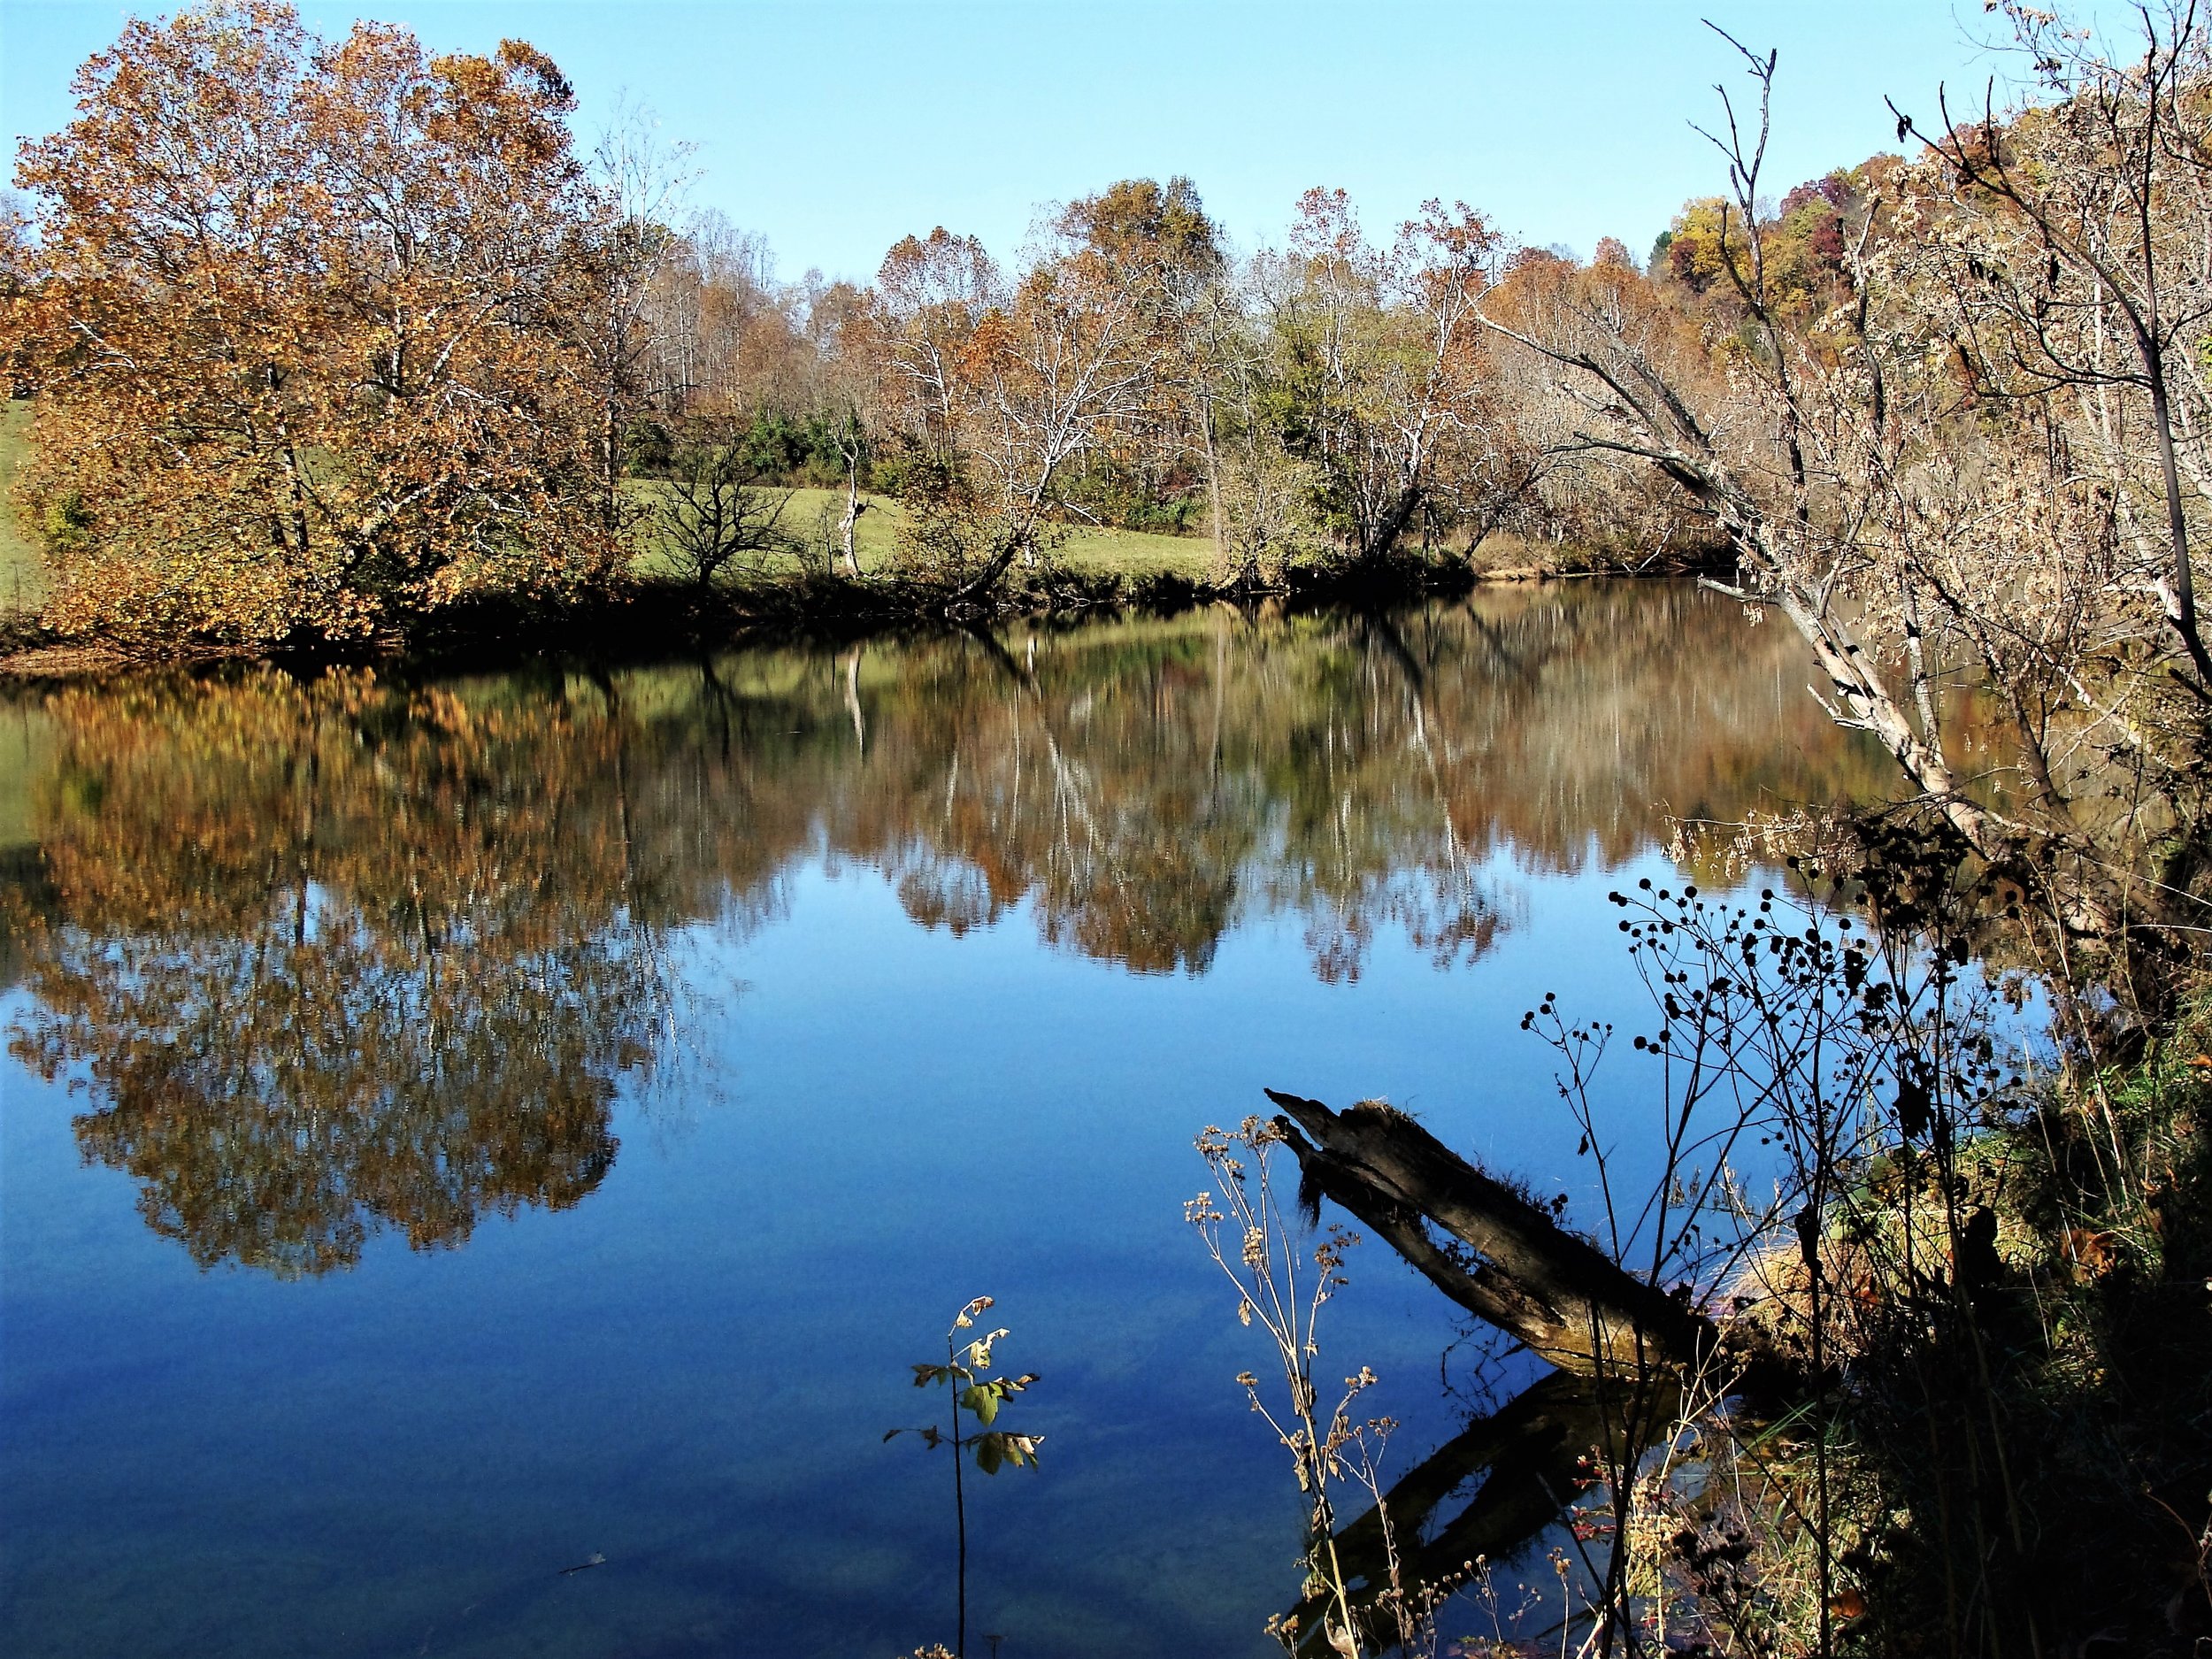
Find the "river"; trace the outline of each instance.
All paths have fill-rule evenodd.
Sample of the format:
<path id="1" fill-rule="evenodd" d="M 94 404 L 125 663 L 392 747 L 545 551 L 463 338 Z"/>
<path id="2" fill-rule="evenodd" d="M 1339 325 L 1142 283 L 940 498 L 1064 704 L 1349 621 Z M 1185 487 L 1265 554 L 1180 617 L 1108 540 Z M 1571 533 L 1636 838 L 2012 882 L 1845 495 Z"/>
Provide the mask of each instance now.
<path id="1" fill-rule="evenodd" d="M 1232 613 L 448 680 L 245 669 L 19 693 L 0 704 L 0 1649 L 33 1655 L 895 1655 L 952 1636 L 954 1517 L 949 1454 L 885 1431 L 942 1419 L 943 1393 L 910 1385 L 967 1298 L 993 1295 L 1002 1366 L 1041 1373 L 1001 1422 L 1044 1437 L 1040 1467 L 968 1481 L 972 1654 L 1266 1654 L 1263 1620 L 1295 1599 L 1301 1510 L 1287 1463 L 1233 1379 L 1267 1359 L 1182 1216 L 1206 1176 L 1193 1135 L 1265 1108 L 1261 1087 L 1404 1106 L 1452 1146 L 1585 1210 L 1586 1173 L 1524 1010 L 1553 990 L 1573 1017 L 1632 1017 L 1642 1004 L 1605 894 L 1638 880 L 1759 881 L 1675 829 L 1883 792 L 1882 756 L 1826 723 L 1793 635 L 1686 585 L 1587 583 L 1480 590 L 1471 602 L 1377 618 Z M 1372 1367 L 1402 1466 L 1454 1433 L 1481 1392 L 1478 1348 L 1436 1291 L 1371 1245 L 1323 1318 L 1328 1367 Z M 1631 1109 L 1638 1075 L 1625 1060 L 1607 1079 Z"/>

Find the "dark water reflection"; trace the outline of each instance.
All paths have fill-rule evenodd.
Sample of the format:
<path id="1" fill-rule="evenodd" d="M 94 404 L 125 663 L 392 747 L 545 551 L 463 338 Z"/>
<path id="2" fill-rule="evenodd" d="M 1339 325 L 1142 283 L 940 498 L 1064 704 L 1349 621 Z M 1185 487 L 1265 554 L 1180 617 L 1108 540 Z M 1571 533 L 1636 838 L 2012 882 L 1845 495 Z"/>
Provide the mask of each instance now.
<path id="1" fill-rule="evenodd" d="M 1532 991 L 1622 992 L 1602 891 L 1660 853 L 1670 817 L 1716 819 L 1880 789 L 1881 762 L 1824 723 L 1790 640 L 1686 588 L 1586 585 L 1485 593 L 1474 604 L 1382 619 L 1195 617 L 1043 634 L 747 654 L 602 676 L 546 673 L 424 685 L 260 672 L 56 692 L 10 710 L 0 771 L 12 1031 L 0 1224 L 6 1646 L 9 1652 L 899 1652 L 941 1633 L 939 1470 L 875 1449 L 909 1402 L 886 1386 L 976 1289 L 997 1291 L 1053 1417 L 1047 1471 L 990 1502 L 1030 1520 L 996 1580 L 1010 1659 L 1033 1651 L 1260 1649 L 1296 1532 L 1279 1476 L 1223 1383 L 1244 1361 L 1175 1220 L 1197 1125 L 1251 1110 L 1262 1082 L 1418 1098 L 1439 1133 L 1551 1174 L 1541 1056 L 1499 1047 Z M 1429 1375 L 1451 1326 L 1407 1276 L 1379 1260 L 1356 1338 Z M 1435 1401 L 1400 1411 L 1448 1442 L 1455 1420 Z M 588 1583 L 547 1574 L 598 1548 L 611 1568 Z M 1513 1110 L 1455 1117 L 1510 1085 Z"/>

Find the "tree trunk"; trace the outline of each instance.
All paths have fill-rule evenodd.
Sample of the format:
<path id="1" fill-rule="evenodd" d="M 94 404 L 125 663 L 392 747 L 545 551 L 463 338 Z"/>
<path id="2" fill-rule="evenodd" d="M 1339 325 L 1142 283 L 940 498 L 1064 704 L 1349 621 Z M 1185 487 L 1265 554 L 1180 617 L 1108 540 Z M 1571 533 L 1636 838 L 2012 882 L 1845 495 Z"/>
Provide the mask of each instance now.
<path id="1" fill-rule="evenodd" d="M 1361 549 L 1361 558 L 1368 563 L 1379 562 L 1393 551 L 1403 532 L 1404 526 L 1422 501 L 1422 491 L 1418 486 L 1409 486 L 1397 493 L 1387 511 L 1369 526 Z"/>
<path id="2" fill-rule="evenodd" d="M 1289 1115 L 1276 1120 L 1302 1168 L 1302 1199 L 1315 1206 L 1325 1195 L 1371 1228 L 1449 1297 L 1563 1370 L 1587 1376 L 1622 1376 L 1695 1363 L 1717 1340 L 1713 1327 L 1675 1298 L 1632 1277 L 1591 1243 L 1563 1230 L 1542 1208 L 1459 1158 L 1408 1116 L 1386 1106 L 1365 1102 L 1338 1114 L 1321 1102 L 1268 1089 L 1265 1093 Z"/>
<path id="3" fill-rule="evenodd" d="M 2178 478 L 2163 357 L 2154 342 L 2146 342 L 2145 353 L 2154 428 L 2158 441 L 2164 501 L 2168 511 L 2170 572 L 2163 597 L 2170 619 L 2206 690 L 2212 691 L 2212 661 L 2199 633 L 2185 509 Z"/>
<path id="4" fill-rule="evenodd" d="M 1214 550 L 1216 570 L 1225 574 L 1228 569 L 1228 543 L 1223 510 L 1218 453 L 1213 433 L 1210 404 L 1210 401 L 1202 410 L 1202 422 L 1209 503 L 1210 536 Z"/>
<path id="5" fill-rule="evenodd" d="M 858 500 L 856 481 L 857 455 L 849 457 L 849 482 L 847 508 L 840 526 L 844 557 L 850 575 L 856 580 L 861 577 L 861 571 L 856 558 L 856 538 L 857 518 L 865 509 Z"/>

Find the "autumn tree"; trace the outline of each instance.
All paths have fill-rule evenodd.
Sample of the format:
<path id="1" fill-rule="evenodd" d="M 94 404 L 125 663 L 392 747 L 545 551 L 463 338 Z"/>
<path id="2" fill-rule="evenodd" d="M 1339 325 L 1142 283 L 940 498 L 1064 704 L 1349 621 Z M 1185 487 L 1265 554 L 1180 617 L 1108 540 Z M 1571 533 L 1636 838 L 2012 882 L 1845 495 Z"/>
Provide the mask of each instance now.
<path id="1" fill-rule="evenodd" d="M 2114 495 L 2076 461 L 2083 436 L 2078 409 L 2062 398 L 1982 396 L 1972 348 L 1959 345 L 1955 288 L 1925 278 L 1963 228 L 1959 207 L 1907 175 L 1886 203 L 1872 194 L 1842 219 L 1847 299 L 1798 324 L 1786 232 L 1758 211 L 1775 58 L 1745 52 L 1756 105 L 1741 112 L 1725 99 L 1718 138 L 1729 169 L 1731 193 L 1715 210 L 1712 252 L 1729 308 L 1704 330 L 1618 273 L 1588 272 L 1548 312 L 1525 322 L 1493 311 L 1485 319 L 1550 363 L 1579 405 L 1579 424 L 1560 447 L 1647 464 L 1729 541 L 1742 573 L 1723 591 L 1785 615 L 1811 648 L 1830 714 L 1881 742 L 1925 810 L 1983 860 L 2037 895 L 2055 926 L 2087 940 L 2113 943 L 2132 918 L 2171 919 L 2186 898 L 2194 824 L 2203 821 L 2193 761 L 2200 711 L 2181 703 L 2164 664 L 2193 659 L 2177 617 L 2130 560 Z M 2011 764 L 1997 770 L 1959 715 L 1962 680 L 1996 699 Z M 2125 200 L 2124 182 L 2109 175 L 2091 195 Z M 2125 168 L 2124 152 L 2108 150 L 2096 165 Z M 2017 119 L 2032 128 L 2049 117 L 2031 110 Z"/>
<path id="2" fill-rule="evenodd" d="M 1669 480 L 1637 458 L 1578 441 L 1589 411 L 1552 362 L 1536 354 L 1509 349 L 1492 356 L 1488 392 L 1497 454 L 1516 458 L 1527 486 L 1491 522 L 1525 538 L 1598 552 L 1632 569 L 1649 569 L 1664 561 L 1689 564 L 1709 560 L 1716 538 Z M 1548 337 L 1557 328 L 1573 329 L 1580 308 L 1596 303 L 1647 350 L 1663 357 L 1671 374 L 1701 395 L 1724 380 L 1725 366 L 1715 359 L 1703 323 L 1663 281 L 1655 285 L 1624 257 L 1598 257 L 1586 268 L 1555 256 L 1524 252 L 1509 260 L 1499 282 L 1484 296 L 1485 314 L 1509 327 Z"/>
<path id="3" fill-rule="evenodd" d="M 1123 180 L 1097 195 L 1076 199 L 1061 211 L 1056 228 L 1065 243 L 1102 257 L 1122 288 L 1133 297 L 1153 354 L 1152 402 L 1106 458 L 1115 472 L 1141 480 L 1143 495 L 1160 503 L 1187 488 L 1189 465 L 1195 464 L 1203 480 L 1210 528 L 1218 557 L 1225 548 L 1218 411 L 1225 321 L 1233 326 L 1234 297 L 1228 290 L 1230 273 L 1217 226 L 1208 217 L 1192 180 L 1177 175 L 1164 186 L 1150 179 Z"/>
<path id="4" fill-rule="evenodd" d="M 803 325 L 803 295 L 776 279 L 774 256 L 763 237 L 735 226 L 711 208 L 691 215 L 671 241 L 668 256 L 655 273 L 647 306 L 652 342 L 651 401 L 659 416 L 680 422 L 686 417 L 703 417 L 726 424 L 764 408 L 795 409 L 805 403 L 815 343 Z"/>
<path id="5" fill-rule="evenodd" d="M 1609 235 L 1599 239 L 1593 252 L 1592 265 L 1632 270 L 1638 267 L 1625 243 L 1617 238 Z"/>
<path id="6" fill-rule="evenodd" d="M 883 314 L 873 296 L 844 281 L 828 285 L 812 296 L 807 309 L 807 332 L 815 354 L 810 403 L 816 417 L 835 448 L 844 469 L 845 506 L 834 531 L 849 574 L 857 580 L 862 573 L 856 549 L 857 526 L 868 505 L 861 499 L 861 476 L 885 421 L 884 379 L 887 369 L 887 336 Z"/>
<path id="7" fill-rule="evenodd" d="M 1004 276 L 978 238 L 950 234 L 941 225 L 926 238 L 904 237 L 887 252 L 879 268 L 875 287 L 885 334 L 883 361 L 889 418 L 914 456 L 941 467 L 949 467 L 959 451 L 971 348 L 983 319 L 1004 303 Z"/>
<path id="8" fill-rule="evenodd" d="M 1743 231 L 1742 217 L 1721 196 L 1694 198 L 1675 216 L 1666 234 L 1665 274 L 1694 294 L 1701 294 L 1724 280 L 1728 259 L 1741 257 Z"/>
<path id="9" fill-rule="evenodd" d="M 80 114 L 60 133 L 28 146 L 17 172 L 38 222 L 30 300 L 12 321 L 37 401 L 27 504 L 51 533 L 52 619 L 62 626 L 251 640 L 363 634 L 468 595 L 567 588 L 605 577 L 622 554 L 604 450 L 603 373 L 577 345 L 570 257 L 590 207 L 569 139 L 570 87 L 542 53 L 510 41 L 491 56 L 431 56 L 403 29 L 363 23 L 335 44 L 315 37 L 277 0 L 237 0 L 127 27 L 116 47 L 88 60 L 74 81 Z"/>
<path id="10" fill-rule="evenodd" d="M 1112 259 L 1093 246 L 1049 246 L 1010 285 L 974 239 L 956 237 L 939 228 L 927 241 L 909 237 L 888 254 L 878 280 L 888 335 L 885 350 L 915 466 L 909 472 L 904 553 L 909 571 L 944 590 L 948 603 L 964 605 L 988 593 L 1015 565 L 1038 565 L 1066 508 L 1070 463 L 1104 451 L 1145 419 L 1166 346 L 1146 318 L 1141 295 L 1124 284 Z"/>
<path id="11" fill-rule="evenodd" d="M 1440 511 L 1450 519 L 1482 489 L 1481 468 L 1498 448 L 1484 442 L 1487 342 L 1477 318 L 1477 301 L 1494 278 L 1499 240 L 1486 219 L 1465 205 L 1432 201 L 1384 248 L 1369 242 L 1345 192 L 1314 189 L 1303 196 L 1286 253 L 1262 261 L 1259 288 L 1271 342 L 1275 422 L 1286 449 L 1315 468 L 1323 514 L 1355 564 L 1371 566 L 1392 556 L 1407 533 Z"/>

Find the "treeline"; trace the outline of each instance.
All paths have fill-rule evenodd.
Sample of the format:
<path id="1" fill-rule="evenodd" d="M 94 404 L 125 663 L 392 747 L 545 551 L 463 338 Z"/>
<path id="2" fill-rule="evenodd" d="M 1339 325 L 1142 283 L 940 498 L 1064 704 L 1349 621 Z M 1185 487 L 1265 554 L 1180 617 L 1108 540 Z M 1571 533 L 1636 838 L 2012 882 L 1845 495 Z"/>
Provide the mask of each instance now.
<path id="1" fill-rule="evenodd" d="M 1225 572 L 1264 582 L 1286 561 L 1383 560 L 1417 545 L 1425 559 L 1464 559 L 1498 530 L 1644 565 L 1722 546 L 1724 540 L 1642 474 L 1603 456 L 1564 454 L 1541 367 L 1481 326 L 1480 302 L 1503 306 L 1578 265 L 1564 250 L 1515 246 L 1472 209 L 1434 202 L 1384 242 L 1368 235 L 1346 194 L 1314 189 L 1301 199 L 1286 249 L 1236 258 L 1188 178 L 1127 180 L 1058 209 L 1041 251 L 1008 272 L 975 240 L 939 228 L 895 245 L 869 288 L 807 276 L 780 285 L 766 246 L 714 215 L 678 236 L 649 291 L 649 383 L 626 438 L 634 466 L 679 472 L 704 449 L 726 449 L 752 481 L 908 494 L 918 481 L 979 472 L 1018 495 L 1048 471 L 1043 520 L 1210 536 Z M 1853 295 L 1847 236 L 1902 164 L 1887 157 L 1794 188 L 1758 229 L 1800 325 Z M 1736 330 L 1721 257 L 1724 204 L 1703 197 L 1686 204 L 1640 266 L 1620 240 L 1602 238 L 1593 259 L 1723 341 Z M 1065 424 L 1061 457 L 1041 434 L 1011 454 L 1005 430 L 1051 426 Z"/>
<path id="2" fill-rule="evenodd" d="M 1276 588 L 1299 569 L 1371 578 L 1469 568 L 1503 532 L 1641 568 L 1727 553 L 1726 528 L 1672 480 L 1583 433 L 1589 411 L 1544 359 L 1498 329 L 1555 310 L 1563 283 L 1591 280 L 1679 332 L 1705 384 L 1724 386 L 1747 342 L 1730 269 L 1755 247 L 1794 328 L 1858 294 L 1871 207 L 1908 169 L 1886 159 L 1797 188 L 1747 233 L 1717 201 L 1692 202 L 1642 269 L 1611 239 L 1591 265 L 1510 243 L 1477 211 L 1436 202 L 1387 236 L 1371 234 L 1343 192 L 1309 191 L 1281 248 L 1235 257 L 1188 180 L 1130 180 L 1065 204 L 1018 267 L 942 227 L 891 248 L 872 284 L 776 281 L 765 246 L 713 215 L 677 223 L 683 164 L 633 120 L 585 151 L 570 128 L 573 93 L 554 65 L 518 42 L 488 57 L 432 57 L 403 28 L 365 24 L 331 42 L 272 0 L 238 0 L 138 23 L 78 73 L 79 118 L 26 152 L 16 176 L 33 209 L 4 239 L 5 347 L 17 393 L 36 401 L 18 504 L 46 544 L 50 626 L 146 640 L 319 641 L 399 632 L 456 601 L 583 596 L 624 584 L 649 549 L 703 592 L 803 558 L 862 575 L 854 528 L 872 491 L 902 504 L 890 579 L 926 607 L 989 609 L 1010 574 L 1039 570 L 1073 526 L 1113 526 L 1205 537 L 1222 588 Z M 758 491 L 801 483 L 843 489 L 843 521 L 807 540 Z"/>

